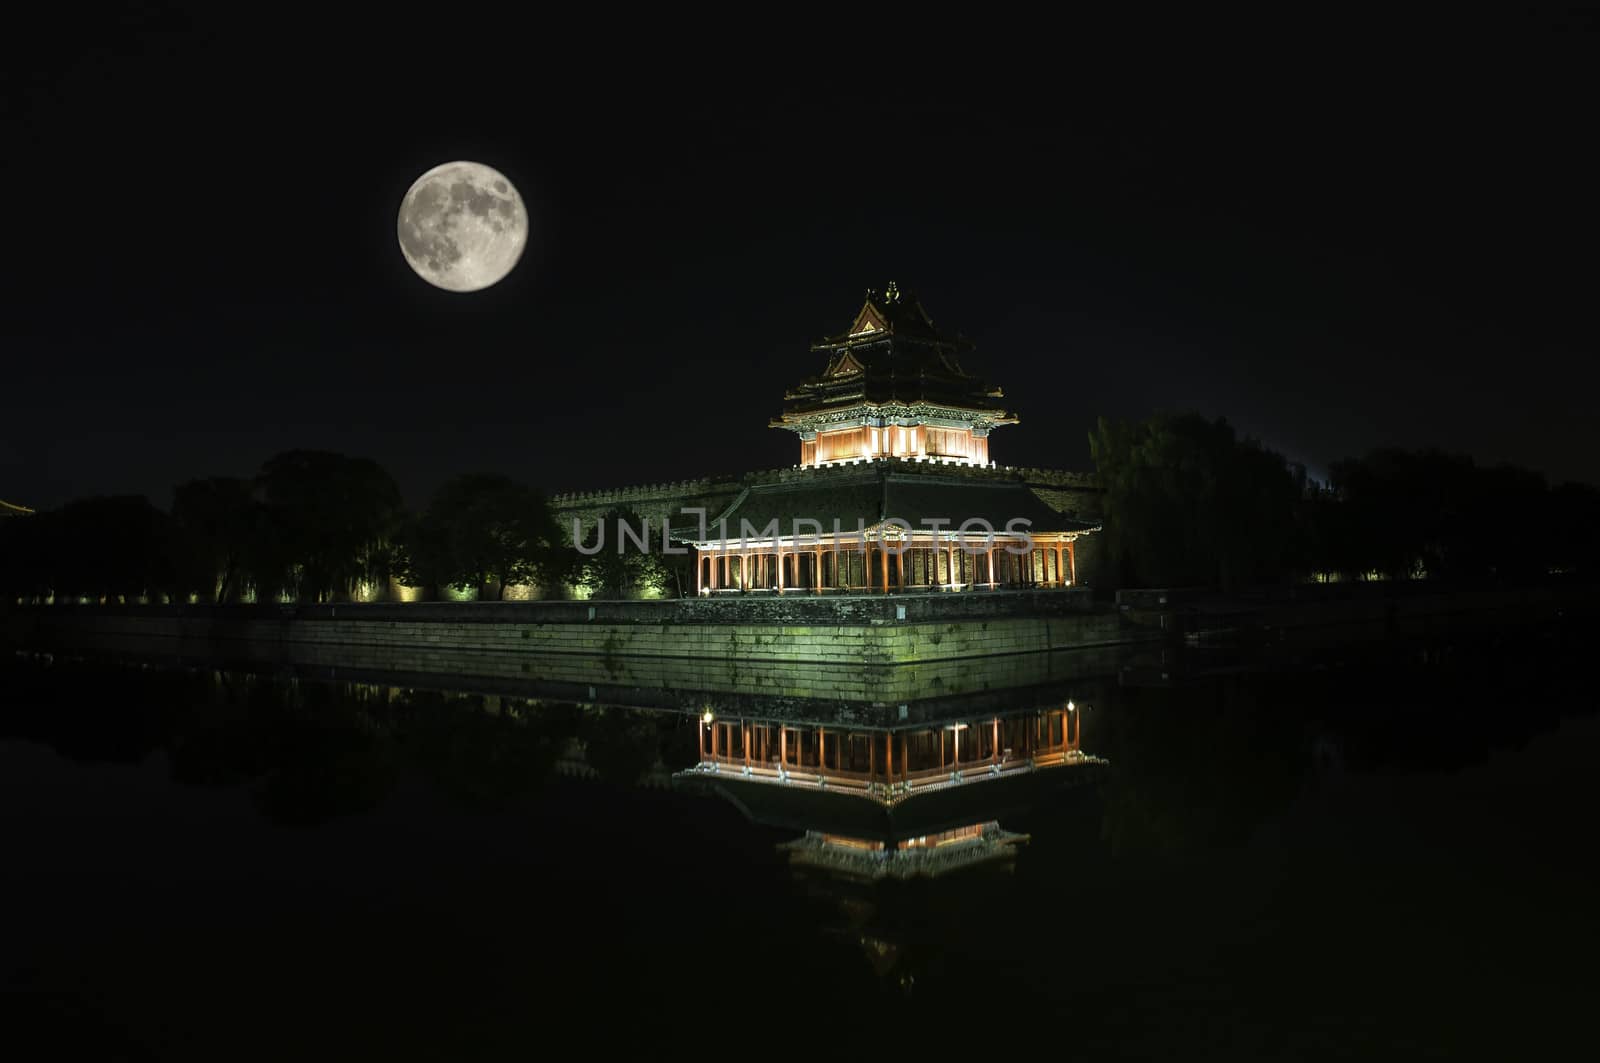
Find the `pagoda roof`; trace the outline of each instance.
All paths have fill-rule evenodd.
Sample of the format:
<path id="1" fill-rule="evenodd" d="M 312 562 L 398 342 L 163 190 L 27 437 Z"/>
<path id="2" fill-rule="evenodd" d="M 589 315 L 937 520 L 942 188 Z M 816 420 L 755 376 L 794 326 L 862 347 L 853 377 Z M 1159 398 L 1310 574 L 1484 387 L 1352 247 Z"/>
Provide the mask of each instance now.
<path id="1" fill-rule="evenodd" d="M 34 511 L 26 507 L 16 505 L 0 500 L 0 517 L 21 516 L 32 515 Z"/>
<path id="2" fill-rule="evenodd" d="M 831 535 L 836 521 L 842 532 L 875 528 L 890 520 L 902 520 L 914 529 L 927 528 L 929 520 L 945 520 L 942 530 L 955 532 L 965 520 L 984 520 L 996 531 L 1003 531 L 1010 520 L 1027 520 L 1029 532 L 1086 532 L 1098 530 L 1101 525 L 1063 515 L 1045 503 L 1026 484 L 1009 480 L 988 481 L 895 471 L 893 461 L 867 463 L 859 469 L 837 469 L 798 482 L 750 485 L 712 522 L 711 530 L 720 531 L 720 523 L 726 520 L 729 538 L 738 538 L 745 522 L 760 530 L 777 520 L 780 535 L 792 535 L 796 520 L 814 520 L 821 524 L 824 534 Z"/>
<path id="3" fill-rule="evenodd" d="M 973 349 L 973 344 L 961 334 L 939 329 L 914 293 L 902 292 L 893 282 L 882 292 L 869 290 L 848 331 L 813 344 L 810 350 L 825 357 L 823 372 L 800 382 L 784 396 L 785 416 L 858 405 L 925 404 L 991 414 L 985 420 L 1015 421 L 1002 404 L 1003 393 L 962 369 L 958 356 Z"/>

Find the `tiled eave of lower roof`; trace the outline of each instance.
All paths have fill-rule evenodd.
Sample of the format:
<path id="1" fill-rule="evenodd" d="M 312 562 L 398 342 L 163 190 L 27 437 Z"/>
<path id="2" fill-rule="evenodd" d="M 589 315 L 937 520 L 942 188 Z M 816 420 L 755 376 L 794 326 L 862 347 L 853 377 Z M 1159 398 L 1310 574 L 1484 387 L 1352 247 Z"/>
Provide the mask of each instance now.
<path id="1" fill-rule="evenodd" d="M 926 424 L 938 426 L 961 427 L 977 424 L 990 426 L 1019 423 L 1017 417 L 1001 408 L 979 408 L 927 403 L 882 403 L 856 402 L 848 406 L 812 411 L 786 412 L 770 423 L 772 427 L 780 427 L 798 431 L 828 428 L 861 426 L 870 421 L 892 424 Z"/>
<path id="2" fill-rule="evenodd" d="M 1049 542 L 1065 541 L 1101 530 L 1099 522 L 1080 520 L 1055 511 L 1027 487 L 1015 481 L 982 482 L 963 478 L 898 474 L 888 466 L 874 463 L 844 475 L 780 484 L 748 486 L 724 511 L 714 516 L 703 531 L 686 529 L 676 539 L 703 547 L 737 542 L 744 546 L 819 544 L 844 540 L 853 543 L 864 539 L 898 541 L 908 530 L 917 538 L 935 537 L 940 542 L 967 542 L 992 530 L 1000 541 L 1017 542 L 1029 536 Z M 986 522 L 967 529 L 964 538 L 960 529 L 964 521 Z M 1016 520 L 1024 523 L 1007 533 Z"/>

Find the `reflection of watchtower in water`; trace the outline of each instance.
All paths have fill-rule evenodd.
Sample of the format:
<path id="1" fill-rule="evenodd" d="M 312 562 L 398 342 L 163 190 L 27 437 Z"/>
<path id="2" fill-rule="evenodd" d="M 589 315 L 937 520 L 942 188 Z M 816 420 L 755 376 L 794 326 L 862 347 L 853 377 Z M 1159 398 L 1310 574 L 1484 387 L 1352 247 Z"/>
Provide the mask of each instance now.
<path id="1" fill-rule="evenodd" d="M 978 864 L 1009 860 L 1014 846 L 1025 837 L 1003 830 L 997 819 L 1005 810 L 1026 807 L 1039 791 L 1090 780 L 1101 760 L 1081 750 L 1084 710 L 1073 701 L 994 714 L 976 718 L 948 718 L 895 727 L 702 716 L 699 727 L 699 762 L 678 775 L 679 781 L 701 784 L 731 800 L 755 821 L 798 828 L 804 834 L 784 847 L 793 864 L 858 878 L 933 876 Z"/>
<path id="2" fill-rule="evenodd" d="M 1029 836 L 1001 825 L 1025 820 L 1034 810 L 1054 809 L 1064 792 L 1098 781 L 1105 761 L 1082 751 L 1085 705 L 1059 697 L 1040 704 L 1029 691 L 1012 691 L 1014 710 L 976 712 L 972 701 L 900 726 L 866 726 L 867 712 L 820 723 L 705 714 L 698 722 L 699 762 L 675 780 L 728 800 L 755 824 L 789 830 L 793 837 L 777 845 L 803 890 L 836 909 L 824 933 L 855 944 L 876 975 L 910 994 L 939 964 L 948 925 L 932 917 L 955 897 L 979 911 L 995 904 Z"/>

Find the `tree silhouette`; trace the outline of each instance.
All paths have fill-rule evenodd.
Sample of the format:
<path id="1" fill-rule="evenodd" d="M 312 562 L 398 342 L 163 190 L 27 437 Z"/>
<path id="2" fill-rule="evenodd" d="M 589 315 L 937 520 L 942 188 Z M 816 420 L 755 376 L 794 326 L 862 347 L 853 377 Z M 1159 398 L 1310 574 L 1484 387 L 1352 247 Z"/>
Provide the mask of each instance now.
<path id="1" fill-rule="evenodd" d="M 213 478 L 186 482 L 174 490 L 172 513 L 184 587 L 205 602 L 235 602 L 250 583 L 260 546 L 264 514 L 251 481 L 238 478 Z"/>
<path id="2" fill-rule="evenodd" d="M 325 601 L 348 596 L 358 582 L 386 579 L 389 546 L 399 527 L 402 510 L 399 490 L 390 475 L 374 462 L 323 451 L 295 450 L 276 455 L 265 463 L 259 475 L 274 552 L 264 556 L 263 571 L 302 601 Z"/>
<path id="3" fill-rule="evenodd" d="M 1226 588 L 1281 579 L 1292 555 L 1296 509 L 1301 491 L 1300 481 L 1283 458 L 1250 439 L 1239 439 L 1225 420 L 1208 421 L 1196 414 L 1160 414 L 1142 422 L 1100 421 L 1089 442 L 1104 495 L 1106 550 L 1127 581 L 1150 586 L 1219 585 Z"/>
<path id="4" fill-rule="evenodd" d="M 553 577 L 561 561 L 560 534 L 545 498 L 536 491 L 505 476 L 463 475 L 444 484 L 436 493 L 427 510 L 409 525 L 404 539 L 400 569 L 407 582 L 422 586 L 489 587 L 494 597 L 503 597 L 506 585 L 543 582 Z"/>
<path id="5" fill-rule="evenodd" d="M 601 548 L 591 554 L 578 556 L 576 564 L 578 581 L 596 598 L 625 598 L 647 593 L 660 594 L 672 581 L 671 570 L 656 549 L 660 541 L 651 537 L 659 534 L 658 528 L 630 509 L 617 506 L 602 516 L 592 537 L 584 544 L 591 547 L 598 543 Z M 636 544 L 640 541 L 645 543 L 643 550 Z"/>

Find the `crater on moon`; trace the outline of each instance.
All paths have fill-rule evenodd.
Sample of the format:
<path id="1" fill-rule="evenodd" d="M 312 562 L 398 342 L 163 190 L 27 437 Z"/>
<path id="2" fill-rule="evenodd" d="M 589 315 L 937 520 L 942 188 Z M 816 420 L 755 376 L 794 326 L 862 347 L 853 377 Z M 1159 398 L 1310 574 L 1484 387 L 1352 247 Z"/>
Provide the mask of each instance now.
<path id="1" fill-rule="evenodd" d="M 526 210 L 518 191 L 503 174 L 478 162 L 460 161 L 439 165 L 417 178 L 402 201 L 397 224 L 398 242 L 409 265 L 426 281 L 449 291 L 474 291 L 491 286 L 507 275 L 519 260 L 526 244 L 528 222 Z"/>

